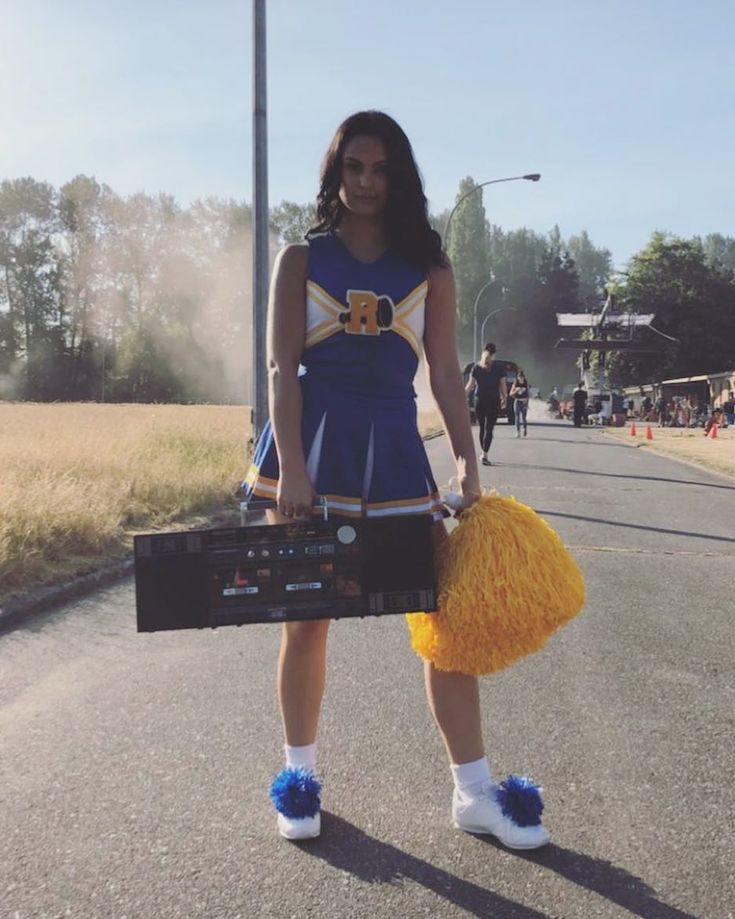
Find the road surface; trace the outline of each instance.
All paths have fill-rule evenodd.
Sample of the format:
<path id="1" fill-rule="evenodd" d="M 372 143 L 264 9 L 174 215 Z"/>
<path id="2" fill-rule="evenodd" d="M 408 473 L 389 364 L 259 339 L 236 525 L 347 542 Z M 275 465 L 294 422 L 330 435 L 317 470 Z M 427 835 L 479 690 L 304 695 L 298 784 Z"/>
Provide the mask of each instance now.
<path id="1" fill-rule="evenodd" d="M 527 440 L 500 425 L 483 481 L 534 506 L 562 535 L 582 565 L 590 595 L 583 614 L 553 638 L 545 650 L 481 684 L 487 744 L 494 773 L 527 772 L 543 785 L 552 844 L 534 855 L 516 855 L 483 838 L 462 834 L 449 825 L 451 778 L 423 697 L 420 663 L 410 649 L 402 617 L 337 622 L 330 637 L 329 672 L 320 743 L 325 812 L 322 838 L 307 845 L 279 840 L 266 790 L 280 759 L 281 742 L 273 684 L 279 629 L 266 625 L 206 632 L 136 635 L 131 579 L 0 635 L 0 915 L 11 917 L 224 917 L 501 917 L 511 919 L 618 917 L 729 919 L 735 908 L 733 868 L 735 759 L 732 619 L 735 593 L 735 482 L 612 441 L 598 431 L 547 422 L 531 426 Z M 428 444 L 438 481 L 448 481 L 451 469 L 445 437 Z"/>

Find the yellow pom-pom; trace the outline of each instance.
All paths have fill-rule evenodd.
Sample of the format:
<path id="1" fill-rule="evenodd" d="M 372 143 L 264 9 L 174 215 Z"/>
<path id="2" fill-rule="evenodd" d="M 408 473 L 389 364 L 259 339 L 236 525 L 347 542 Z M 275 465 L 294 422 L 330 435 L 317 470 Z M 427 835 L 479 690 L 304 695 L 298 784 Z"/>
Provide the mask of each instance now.
<path id="1" fill-rule="evenodd" d="M 492 494 L 484 496 L 463 514 L 458 525 L 440 545 L 436 553 L 439 611 L 435 613 L 413 613 L 406 616 L 413 650 L 442 670 L 478 675 L 495 672 L 542 648 L 553 632 L 578 614 L 584 604 L 585 592 L 583 577 L 575 561 L 553 528 L 529 507 L 513 498 Z"/>

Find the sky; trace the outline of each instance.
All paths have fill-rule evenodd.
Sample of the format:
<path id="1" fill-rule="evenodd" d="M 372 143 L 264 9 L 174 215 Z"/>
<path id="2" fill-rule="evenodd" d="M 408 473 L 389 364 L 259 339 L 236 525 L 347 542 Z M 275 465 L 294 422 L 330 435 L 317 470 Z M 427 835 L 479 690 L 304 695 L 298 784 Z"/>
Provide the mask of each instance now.
<path id="1" fill-rule="evenodd" d="M 675 5 L 670 1 L 515 0 L 369 0 L 267 0 L 269 199 L 271 206 L 285 199 L 304 203 L 316 198 L 320 160 L 339 122 L 363 107 L 384 109 L 399 121 L 411 139 L 433 212 L 452 206 L 461 178 L 471 176 L 477 182 L 540 171 L 541 182 L 511 182 L 485 188 L 483 198 L 488 218 L 508 231 L 524 226 L 543 234 L 557 224 L 565 238 L 586 229 L 595 244 L 610 249 L 619 268 L 658 230 L 684 236 L 714 232 L 735 236 L 735 52 L 735 4 L 721 0 Z M 183 204 L 211 195 L 252 201 L 252 0 L 129 0 L 111 5 L 94 0 L 0 0 L 0 179 L 28 176 L 59 186 L 79 173 L 92 175 L 121 194 L 167 192 Z"/>

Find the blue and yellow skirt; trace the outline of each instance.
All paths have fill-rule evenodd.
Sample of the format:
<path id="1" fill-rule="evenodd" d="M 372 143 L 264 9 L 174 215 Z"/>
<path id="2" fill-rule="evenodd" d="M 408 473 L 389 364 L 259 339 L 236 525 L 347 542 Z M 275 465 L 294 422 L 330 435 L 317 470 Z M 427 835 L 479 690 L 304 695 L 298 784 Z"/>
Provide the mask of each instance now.
<path id="1" fill-rule="evenodd" d="M 301 377 L 303 398 L 302 437 L 308 474 L 316 492 L 334 515 L 354 517 L 374 517 L 408 514 L 431 514 L 437 521 L 447 515 L 438 492 L 418 428 L 415 398 L 409 397 L 394 397 L 344 391 L 340 386 Z M 247 497 L 276 499 L 279 474 L 279 465 L 272 426 L 268 421 L 259 438 L 251 466 L 243 485 Z"/>

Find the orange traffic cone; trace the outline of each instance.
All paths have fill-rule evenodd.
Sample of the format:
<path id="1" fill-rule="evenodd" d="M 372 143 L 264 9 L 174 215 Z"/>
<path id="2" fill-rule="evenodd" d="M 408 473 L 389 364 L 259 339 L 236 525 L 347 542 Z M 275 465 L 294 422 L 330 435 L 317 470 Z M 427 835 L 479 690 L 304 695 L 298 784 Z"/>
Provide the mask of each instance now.
<path id="1" fill-rule="evenodd" d="M 629 432 L 629 436 L 635 437 L 637 433 L 635 422 L 632 422 L 630 428 Z"/>
<path id="2" fill-rule="evenodd" d="M 653 436 L 652 429 L 650 425 L 647 425 L 646 430 L 645 436 L 647 440 L 653 440 Z"/>
<path id="3" fill-rule="evenodd" d="M 718 425 L 715 421 L 712 425 L 708 436 L 712 439 L 716 439 L 718 436 Z"/>

